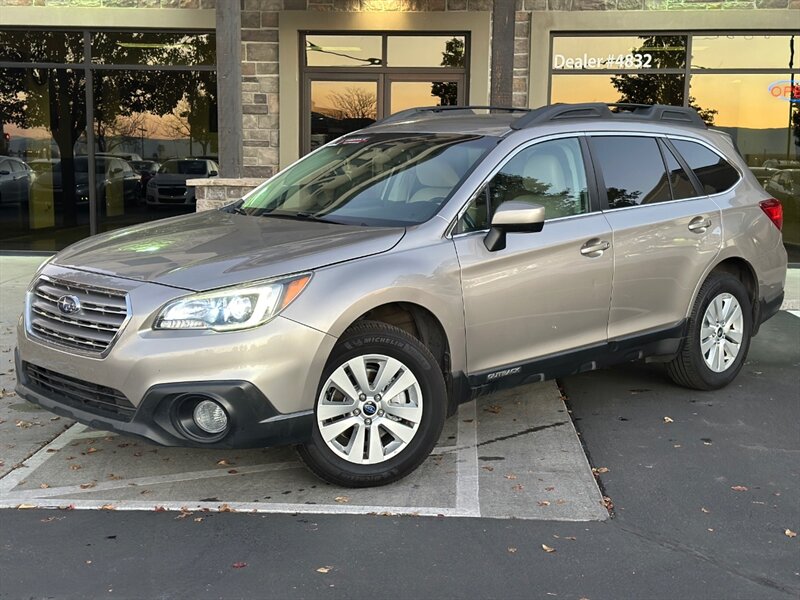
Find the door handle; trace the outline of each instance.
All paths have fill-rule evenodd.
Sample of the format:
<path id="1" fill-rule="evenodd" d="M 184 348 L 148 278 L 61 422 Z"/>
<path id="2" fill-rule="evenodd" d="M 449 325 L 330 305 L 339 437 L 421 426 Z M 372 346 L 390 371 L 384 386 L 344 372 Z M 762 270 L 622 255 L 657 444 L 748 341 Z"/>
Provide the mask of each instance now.
<path id="1" fill-rule="evenodd" d="M 704 233 L 712 224 L 710 219 L 706 217 L 699 216 L 694 218 L 689 222 L 688 227 L 689 230 L 696 233 Z"/>
<path id="2" fill-rule="evenodd" d="M 607 241 L 594 238 L 584 243 L 579 252 L 584 256 L 590 257 L 592 258 L 601 256 L 605 250 L 609 249 L 611 244 Z"/>

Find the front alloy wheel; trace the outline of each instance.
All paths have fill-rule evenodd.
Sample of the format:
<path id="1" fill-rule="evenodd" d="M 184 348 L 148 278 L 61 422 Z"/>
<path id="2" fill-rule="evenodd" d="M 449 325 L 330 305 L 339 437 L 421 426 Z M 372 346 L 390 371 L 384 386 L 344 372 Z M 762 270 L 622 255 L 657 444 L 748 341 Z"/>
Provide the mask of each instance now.
<path id="1" fill-rule="evenodd" d="M 349 487 L 361 487 L 381 485 L 393 482 L 412 472 L 430 454 L 442 430 L 446 409 L 446 389 L 441 368 L 429 350 L 417 339 L 401 329 L 380 322 L 362 321 L 348 329 L 334 348 L 322 376 L 315 406 L 315 421 L 310 442 L 298 448 L 300 457 L 313 472 L 328 482 Z"/>
<path id="2" fill-rule="evenodd" d="M 370 354 L 355 357 L 338 366 L 325 383 L 318 399 L 317 412 L 317 424 L 322 438 L 330 449 L 340 457 L 354 464 L 375 464 L 383 462 L 400 453 L 414 438 L 419 428 L 423 412 L 423 394 L 419 383 L 411 370 L 401 361 L 382 354 Z"/>

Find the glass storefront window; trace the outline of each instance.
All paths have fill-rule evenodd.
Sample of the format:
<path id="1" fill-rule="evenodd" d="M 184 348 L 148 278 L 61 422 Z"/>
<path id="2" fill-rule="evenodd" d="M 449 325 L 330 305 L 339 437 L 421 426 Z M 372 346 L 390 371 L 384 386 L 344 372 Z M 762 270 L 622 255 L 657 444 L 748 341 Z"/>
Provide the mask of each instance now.
<path id="1" fill-rule="evenodd" d="M 216 79 L 214 70 L 215 36 L 207 33 L 43 31 L 0 30 L 0 45 L 4 53 L 2 60 L 13 65 L 0 68 L 0 249 L 56 251 L 91 234 L 195 209 L 192 194 L 186 192 L 185 181 L 178 201 L 167 193 L 167 207 L 146 204 L 147 185 L 157 177 L 161 163 L 172 158 L 203 157 L 207 176 L 216 176 L 217 130 Z M 84 55 L 84 38 L 91 34 L 94 63 L 133 63 L 125 69 L 92 68 L 90 57 Z M 161 69 L 157 65 L 194 65 L 188 68 Z M 180 187 L 179 182 L 170 181 L 169 192 Z M 91 91 L 93 106 L 87 107 L 87 91 Z M 90 72 L 93 80 L 92 90 L 86 90 Z M 94 118 L 87 133 L 87 121 L 90 111 Z"/>
<path id="2" fill-rule="evenodd" d="M 94 130 L 97 161 L 97 177 L 96 186 L 98 231 L 106 231 L 144 221 L 194 211 L 196 207 L 185 180 L 212 176 L 205 160 L 199 161 L 203 166 L 202 172 L 173 173 L 169 167 L 178 159 L 197 156 L 215 160 L 218 150 L 218 134 L 216 120 L 216 79 L 213 72 L 148 70 L 144 71 L 101 71 L 95 78 Z"/>
<path id="3" fill-rule="evenodd" d="M 785 69 L 800 66 L 800 56 L 794 52 L 792 42 L 798 43 L 797 36 L 779 35 L 693 35 L 692 40 L 692 53 L 691 64 L 693 69 L 745 69 L 749 68 L 762 69 L 772 68 Z"/>
<path id="4" fill-rule="evenodd" d="M 101 64 L 150 65 L 215 65 L 215 40 L 213 34 L 178 33 L 164 32 L 103 31 L 92 33 L 91 38 L 92 63 Z"/>
<path id="5" fill-rule="evenodd" d="M 684 98 L 684 75 L 648 73 L 637 74 L 577 75 L 553 75 L 551 81 L 551 102 L 593 102 L 650 104 L 657 103 L 675 105 L 682 105 Z"/>
<path id="6" fill-rule="evenodd" d="M 378 81 L 314 81 L 310 84 L 311 102 L 310 125 L 312 150 L 340 136 L 367 126 L 375 122 L 377 118 Z"/>
<path id="7" fill-rule="evenodd" d="M 382 37 L 378 35 L 326 35 L 308 34 L 305 38 L 305 47 L 306 65 L 310 67 L 364 67 L 379 66 L 383 65 Z"/>
<path id="8" fill-rule="evenodd" d="M 430 36 L 389 36 L 387 43 L 387 65 L 391 67 L 446 67 L 463 68 L 465 64 L 465 36 L 440 36 L 432 35 Z"/>
<path id="9" fill-rule="evenodd" d="M 0 128 L 8 138 L 1 150 L 17 168 L 20 163 L 27 166 L 25 173 L 0 176 L 0 248 L 18 250 L 54 250 L 89 235 L 89 205 L 85 190 L 86 179 L 85 106 L 85 81 L 82 70 L 23 68 L 1 68 L 0 75 L 3 90 L 0 94 Z"/>
<path id="10" fill-rule="evenodd" d="M 390 114 L 414 107 L 425 106 L 453 106 L 458 104 L 460 96 L 459 83 L 455 81 L 392 81 L 390 85 Z"/>
<path id="11" fill-rule="evenodd" d="M 70 64 L 83 62 L 84 42 L 82 32 L 28 30 L 6 30 L 0 32 L 0 60 L 4 62 L 18 62 L 22 63 L 41 62 Z"/>
<path id="12" fill-rule="evenodd" d="M 571 70 L 672 69 L 683 68 L 686 63 L 686 36 L 674 35 L 643 35 L 641 36 L 566 36 L 553 38 L 552 66 L 553 70 Z"/>
<path id="13" fill-rule="evenodd" d="M 784 213 L 783 238 L 790 252 L 790 260 L 800 263 L 800 185 L 784 185 L 784 174 L 800 174 L 800 103 L 788 101 L 783 95 L 773 95 L 770 91 L 775 83 L 791 90 L 792 74 L 692 74 L 690 82 L 691 94 L 703 105 L 716 110 L 715 127 L 730 134 L 743 158 L 767 191 L 782 202 Z M 794 80 L 800 83 L 800 74 L 794 74 Z"/>

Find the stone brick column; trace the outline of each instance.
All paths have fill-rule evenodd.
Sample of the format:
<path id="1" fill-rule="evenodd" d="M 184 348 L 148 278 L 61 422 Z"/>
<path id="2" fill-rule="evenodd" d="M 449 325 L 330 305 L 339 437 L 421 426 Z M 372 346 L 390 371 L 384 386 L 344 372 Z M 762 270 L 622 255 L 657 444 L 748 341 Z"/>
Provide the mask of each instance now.
<path id="1" fill-rule="evenodd" d="M 189 180 L 186 185 L 195 187 L 197 201 L 196 206 L 196 212 L 217 209 L 242 197 L 263 182 L 263 178 L 206 178 Z"/>
<path id="2" fill-rule="evenodd" d="M 243 124 L 243 176 L 267 178 L 277 172 L 279 165 L 279 121 L 278 70 L 279 66 L 278 31 L 279 12 L 282 8 L 282 0 L 243 0 L 243 10 L 241 14 L 242 32 L 242 102 Z"/>

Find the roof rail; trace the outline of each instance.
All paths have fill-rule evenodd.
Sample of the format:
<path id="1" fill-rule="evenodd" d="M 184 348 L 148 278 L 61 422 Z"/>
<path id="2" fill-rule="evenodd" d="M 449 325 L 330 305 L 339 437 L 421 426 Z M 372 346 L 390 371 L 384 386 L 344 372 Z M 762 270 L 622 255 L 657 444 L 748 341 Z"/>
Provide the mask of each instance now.
<path id="1" fill-rule="evenodd" d="M 627 119 L 639 121 L 669 121 L 692 127 L 706 129 L 707 126 L 696 110 L 690 107 L 682 107 L 659 104 L 605 103 L 583 103 L 581 104 L 555 104 L 542 107 L 533 110 L 516 120 L 511 125 L 512 129 L 518 130 L 548 122 L 572 119 L 588 118 L 603 119 Z"/>
<path id="2" fill-rule="evenodd" d="M 426 113 L 454 113 L 475 114 L 476 110 L 504 111 L 505 112 L 530 112 L 530 108 L 519 108 L 500 106 L 428 106 L 426 107 L 417 107 L 404 110 L 393 114 L 370 125 L 370 127 L 381 124 L 391 123 L 408 120 L 418 116 L 422 116 Z"/>

